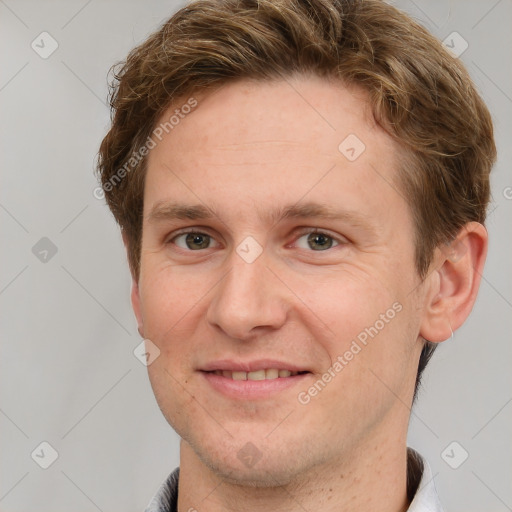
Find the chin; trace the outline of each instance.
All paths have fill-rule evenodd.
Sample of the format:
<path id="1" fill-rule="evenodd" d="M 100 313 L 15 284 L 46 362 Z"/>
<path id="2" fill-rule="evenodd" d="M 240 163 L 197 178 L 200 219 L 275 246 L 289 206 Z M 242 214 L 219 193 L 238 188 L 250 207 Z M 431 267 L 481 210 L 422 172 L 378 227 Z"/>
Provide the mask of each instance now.
<path id="1" fill-rule="evenodd" d="M 270 432 L 268 428 L 263 435 L 258 428 L 242 429 L 231 437 L 226 432 L 219 436 L 212 436 L 205 432 L 200 433 L 194 432 L 191 436 L 185 434 L 181 436 L 202 463 L 219 477 L 233 484 L 242 486 L 267 488 L 286 485 L 298 480 L 322 460 L 310 460 L 310 456 L 315 453 L 310 443 L 301 442 L 296 432 L 294 436 L 288 431 L 289 436 L 284 432 L 274 437 L 264 438 Z M 315 459 L 319 459 L 317 451 Z"/>
<path id="2" fill-rule="evenodd" d="M 213 472 L 219 477 L 231 484 L 250 487 L 268 488 L 281 486 L 289 484 L 296 479 L 303 471 L 283 461 L 281 457 L 276 457 L 274 461 L 272 457 L 265 457 L 252 467 L 245 467 L 237 458 L 226 460 L 226 456 L 217 456 L 209 453 L 207 454 L 200 454 L 201 461 Z"/>

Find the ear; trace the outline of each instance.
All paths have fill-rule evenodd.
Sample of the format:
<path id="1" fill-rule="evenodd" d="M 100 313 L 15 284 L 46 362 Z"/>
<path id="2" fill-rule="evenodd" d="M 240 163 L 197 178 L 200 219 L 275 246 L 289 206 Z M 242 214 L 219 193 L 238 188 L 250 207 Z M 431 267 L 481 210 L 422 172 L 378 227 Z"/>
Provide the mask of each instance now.
<path id="1" fill-rule="evenodd" d="M 132 271 L 131 273 L 132 277 L 131 299 L 132 307 L 137 321 L 138 331 L 141 337 L 144 338 L 143 320 L 140 301 L 140 295 L 138 281 Z M 122 232 L 122 236 L 124 245 L 127 252 L 129 251 L 129 241 L 127 237 L 125 232 Z"/>
<path id="2" fill-rule="evenodd" d="M 480 283 L 488 247 L 488 235 L 484 226 L 476 222 L 472 222 L 465 225 L 451 244 L 437 249 L 434 260 L 436 269 L 429 274 L 430 286 L 426 295 L 425 313 L 421 325 L 420 334 L 423 338 L 432 342 L 439 342 L 449 339 L 454 331 L 462 325 L 470 313 L 475 302 Z"/>

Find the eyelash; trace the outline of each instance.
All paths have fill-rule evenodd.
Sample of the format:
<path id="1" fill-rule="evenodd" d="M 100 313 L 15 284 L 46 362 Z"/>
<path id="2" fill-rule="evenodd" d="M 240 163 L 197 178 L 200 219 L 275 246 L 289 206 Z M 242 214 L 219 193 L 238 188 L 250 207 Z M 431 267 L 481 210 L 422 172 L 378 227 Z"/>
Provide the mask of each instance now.
<path id="1" fill-rule="evenodd" d="M 329 238 L 330 238 L 337 243 L 334 247 L 347 243 L 347 239 L 343 237 L 337 235 L 331 234 L 326 230 L 322 230 L 317 228 L 306 228 L 300 229 L 300 227 L 295 239 L 295 243 L 299 239 L 306 235 L 313 234 L 317 234 L 324 235 Z M 321 252 L 320 250 L 315 252 Z"/>
<path id="2" fill-rule="evenodd" d="M 348 243 L 348 239 L 330 234 L 327 230 L 320 230 L 317 228 L 306 228 L 300 229 L 294 237 L 294 243 L 305 235 L 314 234 L 319 234 L 324 235 L 334 241 L 337 244 L 325 250 L 326 251 Z M 208 236 L 215 241 L 215 237 L 208 232 L 208 230 L 200 227 L 190 227 L 182 230 L 174 234 L 165 244 L 172 244 L 178 237 L 189 234 L 200 234 Z M 201 249 L 195 251 L 178 247 L 180 249 L 189 252 L 200 252 Z M 311 250 L 310 252 L 324 252 L 322 251 L 315 251 Z M 292 244 L 289 244 L 285 247 L 288 247 Z"/>

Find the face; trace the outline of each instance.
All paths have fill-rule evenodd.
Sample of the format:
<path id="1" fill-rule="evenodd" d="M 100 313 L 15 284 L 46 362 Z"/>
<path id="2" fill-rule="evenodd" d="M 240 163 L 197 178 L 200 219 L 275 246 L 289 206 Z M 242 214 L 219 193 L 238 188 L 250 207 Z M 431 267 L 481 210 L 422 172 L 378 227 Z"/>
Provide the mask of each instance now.
<path id="1" fill-rule="evenodd" d="M 360 449 L 379 445 L 392 436 L 405 436 L 411 399 L 421 346 L 418 341 L 421 319 L 421 301 L 417 287 L 420 280 L 414 267 L 414 232 L 411 212 L 396 183 L 399 148 L 373 120 L 363 92 L 321 79 L 301 77 L 278 82 L 235 82 L 199 98 L 197 108 L 178 123 L 150 152 L 145 186 L 143 232 L 140 276 L 131 296 L 142 334 L 159 348 L 160 356 L 147 368 L 155 395 L 164 416 L 203 463 L 220 474 L 241 481 L 261 484 L 287 481 L 314 468 L 351 460 Z M 168 119 L 176 105 L 161 118 Z"/>

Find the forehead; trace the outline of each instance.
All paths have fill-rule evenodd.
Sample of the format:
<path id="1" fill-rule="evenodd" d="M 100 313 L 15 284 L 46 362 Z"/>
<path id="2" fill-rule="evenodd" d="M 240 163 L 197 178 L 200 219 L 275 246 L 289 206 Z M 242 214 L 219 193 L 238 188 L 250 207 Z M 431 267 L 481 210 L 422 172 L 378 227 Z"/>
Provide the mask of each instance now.
<path id="1" fill-rule="evenodd" d="M 399 148 L 387 133 L 375 123 L 365 93 L 357 88 L 347 87 L 341 83 L 316 77 L 295 77 L 284 80 L 265 82 L 244 80 L 228 84 L 213 92 L 193 96 L 198 105 L 189 113 L 180 115 L 179 122 L 166 132 L 149 155 L 145 195 L 145 213 L 158 202 L 176 199 L 176 195 L 184 195 L 194 202 L 209 202 L 216 210 L 237 200 L 256 205 L 260 211 L 282 200 L 289 205 L 307 195 L 309 200 L 323 199 L 332 202 L 343 202 L 351 210 L 362 209 L 371 204 L 404 202 L 395 185 Z M 164 123 L 190 98 L 186 98 L 176 103 L 161 116 L 160 123 Z"/>
<path id="2" fill-rule="evenodd" d="M 201 92 L 193 95 L 198 105 L 189 115 L 182 116 L 178 123 L 169 130 L 176 142 L 188 142 L 182 150 L 190 150 L 195 146 L 201 146 L 202 154 L 214 145 L 218 148 L 251 150 L 247 143 L 259 150 L 258 143 L 292 143 L 314 141 L 319 150 L 336 148 L 344 133 L 349 130 L 363 138 L 370 134 L 383 140 L 373 142 L 382 142 L 389 137 L 374 121 L 366 92 L 359 87 L 346 85 L 339 80 L 318 77 L 297 75 L 280 80 L 239 80 L 225 84 L 211 92 Z M 162 114 L 159 123 L 164 123 L 180 110 L 189 102 L 191 97 L 183 97 L 176 101 Z M 179 121 L 175 115 L 173 122 Z"/>

